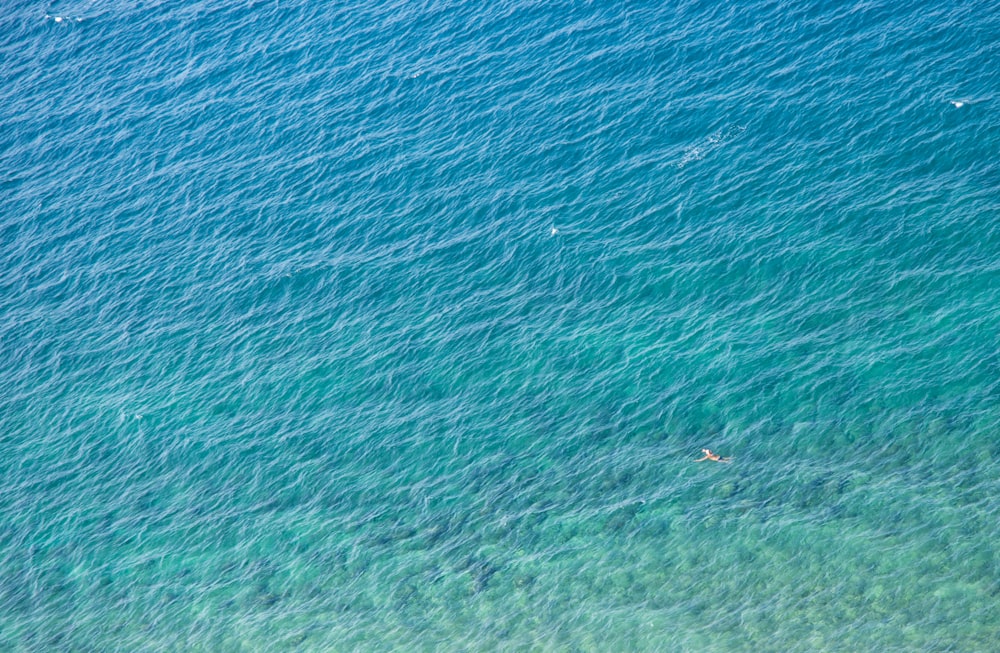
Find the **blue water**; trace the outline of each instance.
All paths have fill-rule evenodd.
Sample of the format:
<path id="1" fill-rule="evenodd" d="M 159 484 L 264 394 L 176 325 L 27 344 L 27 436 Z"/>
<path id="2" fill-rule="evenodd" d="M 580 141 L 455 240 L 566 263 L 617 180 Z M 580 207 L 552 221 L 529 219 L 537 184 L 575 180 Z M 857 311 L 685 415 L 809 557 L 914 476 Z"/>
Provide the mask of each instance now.
<path id="1" fill-rule="evenodd" d="M 1000 13 L 992 2 L 460 2 L 62 2 L 52 5 L 14 0 L 0 15 L 0 651 L 990 651 L 1000 649 L 1000 117 Z M 732 464 L 694 463 L 704 446 L 734 458 Z"/>

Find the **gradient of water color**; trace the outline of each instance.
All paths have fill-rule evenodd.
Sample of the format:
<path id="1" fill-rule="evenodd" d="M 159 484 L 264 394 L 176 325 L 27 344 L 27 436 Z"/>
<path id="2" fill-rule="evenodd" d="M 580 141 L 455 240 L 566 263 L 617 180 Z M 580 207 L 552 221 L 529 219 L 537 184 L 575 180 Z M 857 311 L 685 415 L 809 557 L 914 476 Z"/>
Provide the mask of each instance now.
<path id="1" fill-rule="evenodd" d="M 1000 649 L 1000 437 L 1000 119 L 1000 14 L 990 2 L 455 2 L 28 2 L 16 0 L 0 10 L 0 649 L 14 651 L 987 651 Z M 693 464 L 703 446 L 736 457 L 732 465 Z"/>

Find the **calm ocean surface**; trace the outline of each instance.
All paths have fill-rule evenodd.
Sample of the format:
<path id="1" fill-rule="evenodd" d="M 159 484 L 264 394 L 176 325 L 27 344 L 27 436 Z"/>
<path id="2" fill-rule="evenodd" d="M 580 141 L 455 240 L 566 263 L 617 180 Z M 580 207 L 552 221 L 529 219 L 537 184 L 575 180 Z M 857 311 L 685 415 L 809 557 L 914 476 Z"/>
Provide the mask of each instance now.
<path id="1" fill-rule="evenodd" d="M 484 2 L 164 2 L 11 0 L 0 13 L 0 651 L 496 651 L 1000 651 L 1000 10 L 990 1 Z M 735 458 L 733 464 L 693 463 L 704 446 Z"/>

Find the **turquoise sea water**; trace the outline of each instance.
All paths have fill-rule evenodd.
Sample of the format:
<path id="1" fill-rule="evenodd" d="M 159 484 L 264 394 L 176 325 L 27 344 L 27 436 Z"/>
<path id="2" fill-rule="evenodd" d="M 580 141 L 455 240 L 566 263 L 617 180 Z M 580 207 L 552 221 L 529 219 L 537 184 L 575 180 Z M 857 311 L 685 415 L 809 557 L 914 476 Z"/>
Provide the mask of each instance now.
<path id="1" fill-rule="evenodd" d="M 1000 651 L 1000 11 L 990 2 L 430 2 L 7 2 L 0 18 L 0 651 Z M 693 464 L 703 446 L 735 458 L 732 465 Z"/>

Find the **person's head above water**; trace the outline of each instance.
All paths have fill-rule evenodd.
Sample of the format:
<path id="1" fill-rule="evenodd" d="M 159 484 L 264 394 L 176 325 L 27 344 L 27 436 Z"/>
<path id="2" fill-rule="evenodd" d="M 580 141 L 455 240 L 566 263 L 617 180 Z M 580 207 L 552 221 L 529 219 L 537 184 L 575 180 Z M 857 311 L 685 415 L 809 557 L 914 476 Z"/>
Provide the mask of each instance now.
<path id="1" fill-rule="evenodd" d="M 709 449 L 703 447 L 702 451 L 705 455 L 701 458 L 695 461 L 696 462 L 708 461 L 721 462 L 728 463 L 732 461 L 732 457 L 723 457 L 713 452 Z"/>

